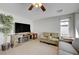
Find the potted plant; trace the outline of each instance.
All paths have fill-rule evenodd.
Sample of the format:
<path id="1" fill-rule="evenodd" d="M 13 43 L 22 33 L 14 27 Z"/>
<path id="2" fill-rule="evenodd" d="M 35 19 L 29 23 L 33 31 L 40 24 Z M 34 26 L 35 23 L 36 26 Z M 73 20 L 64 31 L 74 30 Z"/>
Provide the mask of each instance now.
<path id="1" fill-rule="evenodd" d="M 4 36 L 4 44 L 2 45 L 2 49 L 5 50 L 4 48 L 6 47 L 6 43 L 7 39 L 8 36 L 11 31 L 13 22 L 13 17 L 8 15 L 7 16 L 3 14 L 0 14 L 0 24 L 4 25 L 1 27 L 0 28 L 0 32 L 2 32 Z"/>

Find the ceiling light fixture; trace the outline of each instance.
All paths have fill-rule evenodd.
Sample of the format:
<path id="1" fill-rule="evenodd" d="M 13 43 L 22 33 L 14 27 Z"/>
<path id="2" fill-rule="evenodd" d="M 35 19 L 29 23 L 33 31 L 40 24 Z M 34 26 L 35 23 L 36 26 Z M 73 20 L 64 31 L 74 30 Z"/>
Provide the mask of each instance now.
<path id="1" fill-rule="evenodd" d="M 41 9 L 43 12 L 47 10 L 46 9 L 42 3 L 32 3 L 28 9 L 28 10 L 32 10 L 35 6 L 35 8 L 41 8 Z"/>
<path id="2" fill-rule="evenodd" d="M 33 6 L 37 8 L 42 6 L 42 3 L 33 3 Z"/>

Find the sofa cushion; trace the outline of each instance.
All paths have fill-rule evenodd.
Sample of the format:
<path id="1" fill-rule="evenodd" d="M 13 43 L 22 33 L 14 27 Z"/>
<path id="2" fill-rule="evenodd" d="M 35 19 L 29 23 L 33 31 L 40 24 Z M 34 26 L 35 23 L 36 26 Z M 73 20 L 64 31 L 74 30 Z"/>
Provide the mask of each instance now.
<path id="1" fill-rule="evenodd" d="M 59 37 L 59 34 L 57 33 L 52 33 L 52 37 L 55 38 Z"/>
<path id="2" fill-rule="evenodd" d="M 60 49 L 73 54 L 78 54 L 76 50 L 75 50 L 71 44 L 61 41 L 59 43 L 59 49 Z"/>
<path id="3" fill-rule="evenodd" d="M 48 40 L 57 41 L 59 40 L 56 38 L 51 38 Z"/>
<path id="4" fill-rule="evenodd" d="M 46 32 L 44 32 L 43 35 L 44 37 L 48 37 L 50 34 Z"/>
<path id="5" fill-rule="evenodd" d="M 44 39 L 48 40 L 48 37 L 42 37 L 42 39 Z"/>

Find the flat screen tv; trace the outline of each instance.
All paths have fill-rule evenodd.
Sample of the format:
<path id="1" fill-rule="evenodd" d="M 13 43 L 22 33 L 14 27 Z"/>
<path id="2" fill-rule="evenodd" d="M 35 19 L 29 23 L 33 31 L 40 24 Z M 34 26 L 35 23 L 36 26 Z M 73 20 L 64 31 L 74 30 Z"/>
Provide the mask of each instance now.
<path id="1" fill-rule="evenodd" d="M 15 33 L 27 32 L 31 32 L 30 28 L 30 24 L 26 24 L 20 23 L 15 23 Z"/>

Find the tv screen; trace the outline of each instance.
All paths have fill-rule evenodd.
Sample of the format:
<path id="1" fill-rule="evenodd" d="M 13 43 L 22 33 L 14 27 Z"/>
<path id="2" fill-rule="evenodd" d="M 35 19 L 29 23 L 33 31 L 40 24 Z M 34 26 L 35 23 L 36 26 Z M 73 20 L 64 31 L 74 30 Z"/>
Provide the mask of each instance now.
<path id="1" fill-rule="evenodd" d="M 20 23 L 15 23 L 15 33 L 27 32 L 31 32 L 30 29 L 30 24 L 26 24 Z"/>

